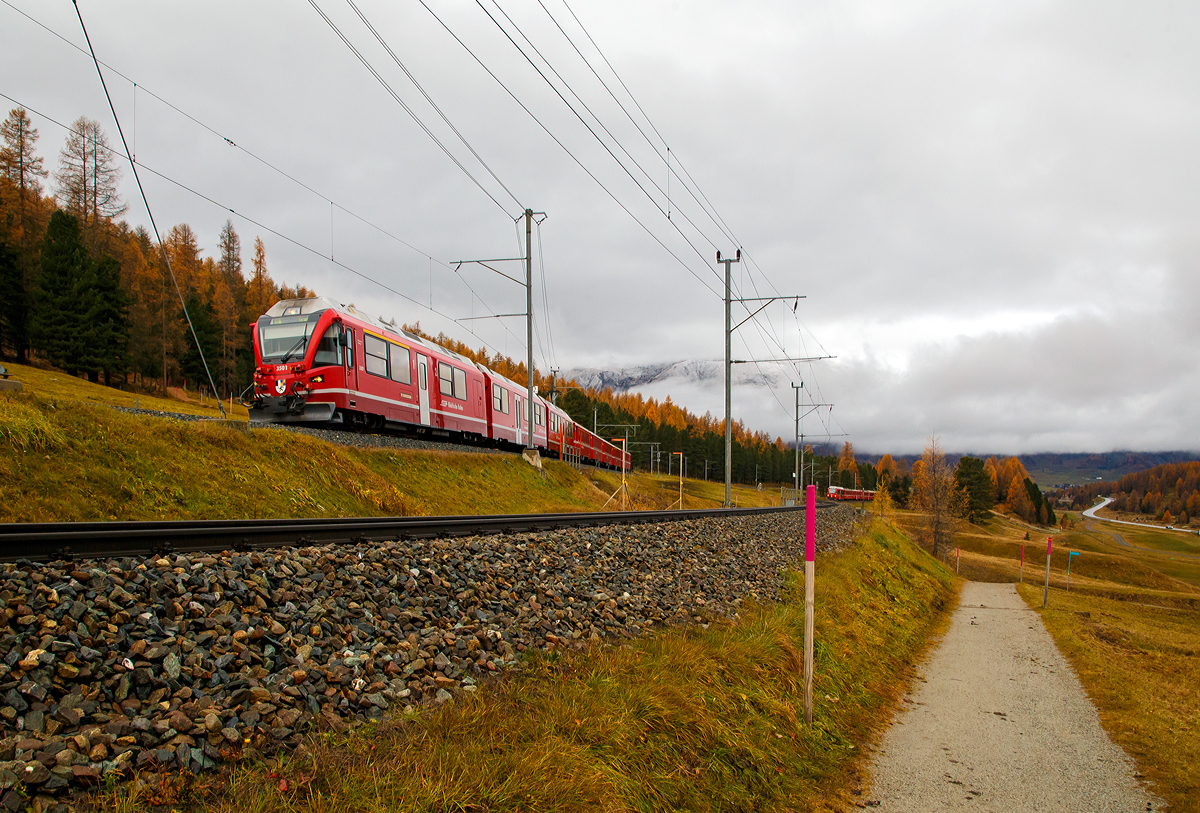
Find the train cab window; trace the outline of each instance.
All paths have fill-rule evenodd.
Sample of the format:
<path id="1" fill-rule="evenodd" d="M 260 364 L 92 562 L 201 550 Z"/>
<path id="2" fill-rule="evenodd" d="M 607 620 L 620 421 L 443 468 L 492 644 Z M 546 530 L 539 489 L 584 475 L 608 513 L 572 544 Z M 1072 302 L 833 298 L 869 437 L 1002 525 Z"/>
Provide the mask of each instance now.
<path id="1" fill-rule="evenodd" d="M 406 385 L 411 384 L 411 359 L 409 349 L 399 345 L 388 343 L 390 362 L 390 376 L 392 380 Z"/>
<path id="2" fill-rule="evenodd" d="M 367 333 L 364 338 L 365 363 L 367 372 L 382 377 L 388 377 L 388 357 L 387 342 Z"/>
<path id="3" fill-rule="evenodd" d="M 510 410 L 509 405 L 509 391 L 498 384 L 493 384 L 493 405 L 494 411 L 504 414 L 508 414 Z"/>
<path id="4" fill-rule="evenodd" d="M 439 381 L 441 393 L 445 396 L 453 397 L 459 400 L 467 400 L 466 371 L 439 361 Z"/>
<path id="5" fill-rule="evenodd" d="M 318 343 L 313 360 L 313 366 L 332 365 L 338 365 L 342 364 L 341 347 L 338 341 L 339 329 L 338 325 L 331 325 L 322 336 Z"/>

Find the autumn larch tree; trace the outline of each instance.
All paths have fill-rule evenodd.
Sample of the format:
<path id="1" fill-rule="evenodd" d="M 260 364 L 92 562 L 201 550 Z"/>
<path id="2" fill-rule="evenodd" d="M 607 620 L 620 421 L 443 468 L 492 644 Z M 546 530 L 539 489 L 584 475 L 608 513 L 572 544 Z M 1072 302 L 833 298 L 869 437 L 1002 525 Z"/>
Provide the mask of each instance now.
<path id="1" fill-rule="evenodd" d="M 19 363 L 26 362 L 32 309 L 31 294 L 36 286 L 39 268 L 40 240 L 47 218 L 41 199 L 41 179 L 47 176 L 42 159 L 34 152 L 39 132 L 33 127 L 25 108 L 14 108 L 0 127 L 0 202 L 3 216 L 3 229 L 0 233 L 0 244 L 7 243 L 14 251 L 1 283 L 5 292 L 0 307 L 0 325 L 5 331 Z"/>
<path id="2" fill-rule="evenodd" d="M 846 441 L 843 446 L 839 460 L 838 466 L 838 470 L 840 474 L 840 482 L 843 487 L 853 488 L 856 484 L 856 476 L 858 471 L 852 442 Z"/>
<path id="3" fill-rule="evenodd" d="M 60 206 L 78 219 L 81 233 L 88 248 L 93 254 L 97 254 L 106 244 L 111 219 L 120 216 L 126 208 L 119 195 L 118 189 L 121 173 L 116 158 L 99 123 L 81 116 L 73 124 L 59 157 L 59 165 L 56 174 L 56 190 Z"/>
<path id="4" fill-rule="evenodd" d="M 963 498 L 955 486 L 952 469 L 943 452 L 937 437 L 933 435 L 925 448 L 921 461 L 914 465 L 912 478 L 914 494 L 919 507 L 925 512 L 926 520 L 921 530 L 922 540 L 935 556 L 944 558 L 952 542 L 959 518 L 963 512 Z"/>

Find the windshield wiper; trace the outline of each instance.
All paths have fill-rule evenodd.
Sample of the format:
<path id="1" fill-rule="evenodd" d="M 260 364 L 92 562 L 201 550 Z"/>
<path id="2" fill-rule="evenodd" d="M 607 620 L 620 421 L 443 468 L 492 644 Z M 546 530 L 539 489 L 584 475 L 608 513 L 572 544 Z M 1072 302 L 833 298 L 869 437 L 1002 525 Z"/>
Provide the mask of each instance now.
<path id="1" fill-rule="evenodd" d="M 300 346 L 306 344 L 308 336 L 303 334 L 292 347 L 292 348 L 287 351 L 281 360 L 277 363 L 282 364 L 287 362 L 295 351 L 300 348 Z"/>

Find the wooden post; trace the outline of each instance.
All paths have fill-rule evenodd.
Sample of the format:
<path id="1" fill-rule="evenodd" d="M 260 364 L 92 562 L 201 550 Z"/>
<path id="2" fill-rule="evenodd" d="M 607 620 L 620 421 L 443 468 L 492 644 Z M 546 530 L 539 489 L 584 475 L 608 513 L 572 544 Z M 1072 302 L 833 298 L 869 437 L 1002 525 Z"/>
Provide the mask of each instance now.
<path id="1" fill-rule="evenodd" d="M 956 547 L 956 574 L 960 572 L 960 547 Z"/>
<path id="2" fill-rule="evenodd" d="M 1025 554 L 1025 547 L 1022 542 L 1021 549 L 1021 555 L 1020 566 L 1019 581 L 1023 584 L 1023 570 Z"/>
<path id="3" fill-rule="evenodd" d="M 1046 608 L 1048 601 L 1048 592 L 1050 576 L 1051 559 L 1052 551 L 1052 537 L 1048 537 L 1047 542 L 1046 571 L 1043 608 Z"/>
<path id="4" fill-rule="evenodd" d="M 806 494 L 806 536 L 805 559 L 805 621 L 804 668 L 805 723 L 810 726 L 812 722 L 813 694 L 813 643 L 815 602 L 814 598 L 815 586 L 814 568 L 815 564 L 815 513 L 816 485 L 809 485 Z"/>

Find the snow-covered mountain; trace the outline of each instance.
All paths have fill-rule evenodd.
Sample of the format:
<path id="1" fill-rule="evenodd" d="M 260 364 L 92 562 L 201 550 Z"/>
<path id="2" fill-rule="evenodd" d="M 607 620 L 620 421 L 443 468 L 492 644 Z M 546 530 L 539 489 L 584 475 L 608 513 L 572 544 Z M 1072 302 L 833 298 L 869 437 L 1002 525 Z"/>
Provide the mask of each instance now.
<path id="1" fill-rule="evenodd" d="M 661 398 L 660 392 L 664 391 L 669 394 L 672 383 L 689 390 L 696 384 L 704 389 L 715 388 L 723 391 L 724 373 L 722 360 L 686 360 L 677 362 L 645 365 L 609 370 L 593 368 L 578 368 L 562 372 L 561 377 L 566 380 L 575 379 L 579 385 L 601 390 L 609 386 L 616 392 L 638 391 Z M 781 376 L 769 367 L 758 369 L 751 365 L 733 365 L 733 386 L 769 387 L 780 387 Z M 672 399 L 677 403 L 682 403 L 677 396 Z"/>

